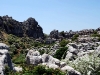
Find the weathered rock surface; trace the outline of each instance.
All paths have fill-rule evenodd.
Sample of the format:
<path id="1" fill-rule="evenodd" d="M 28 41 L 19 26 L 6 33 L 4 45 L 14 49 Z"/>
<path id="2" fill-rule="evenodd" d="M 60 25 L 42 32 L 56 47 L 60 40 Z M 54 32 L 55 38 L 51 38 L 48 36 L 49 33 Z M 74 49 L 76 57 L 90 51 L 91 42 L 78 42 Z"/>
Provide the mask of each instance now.
<path id="1" fill-rule="evenodd" d="M 4 70 L 6 65 L 8 65 L 11 71 L 12 69 L 13 71 L 13 67 L 12 62 L 10 56 L 8 52 L 9 48 L 6 44 L 2 43 L 0 43 L 0 75 L 4 75 Z"/>
<path id="2" fill-rule="evenodd" d="M 71 60 L 75 60 L 79 57 L 81 57 L 85 55 L 90 54 L 94 52 L 98 54 L 100 54 L 100 45 L 98 48 L 98 44 L 99 46 L 100 44 L 99 42 L 92 42 L 94 43 L 89 42 L 87 43 L 80 43 L 78 44 L 74 43 L 70 43 L 67 45 L 68 49 L 68 51 L 67 51 L 65 60 L 67 61 L 68 60 L 73 61 Z"/>
<path id="3" fill-rule="evenodd" d="M 69 75 L 81 75 L 80 72 L 79 72 L 75 70 L 73 70 L 75 69 L 69 66 L 64 66 L 64 67 L 60 69 L 63 71 L 68 71 Z"/>
<path id="4" fill-rule="evenodd" d="M 28 37 L 39 38 L 39 37 L 44 38 L 44 36 L 42 28 L 39 24 L 38 26 L 38 23 L 35 19 L 30 17 L 31 18 L 29 18 L 25 21 L 24 22 L 20 22 L 15 20 L 11 17 L 10 18 L 7 14 L 6 16 L 0 16 L 0 28 L 3 32 L 4 31 L 9 34 L 14 34 L 14 35 L 22 37 L 22 36 L 26 36 L 27 34 Z"/>
<path id="5" fill-rule="evenodd" d="M 71 39 L 72 37 L 77 34 L 81 36 L 90 36 L 91 34 L 94 34 L 95 30 L 97 33 L 100 33 L 100 27 L 96 29 L 84 29 L 79 31 L 72 31 L 71 29 L 70 31 L 66 31 L 65 33 L 64 31 L 60 32 L 58 30 L 54 30 L 50 32 L 50 36 L 51 38 L 55 38 L 55 39 L 68 38 L 68 39 Z M 82 38 L 82 37 L 79 39 L 79 41 L 84 43 L 84 42 L 87 42 L 87 39 L 88 41 L 91 41 L 91 38 L 90 37 L 89 38 Z M 92 40 L 94 40 L 94 41 L 99 41 L 96 38 L 95 39 L 92 39 Z M 63 33 L 62 33 L 63 32 Z M 62 35 L 61 34 L 62 34 Z"/>
<path id="6" fill-rule="evenodd" d="M 22 68 L 18 66 L 19 67 L 14 67 L 14 70 L 17 72 L 21 72 L 22 70 Z"/>
<path id="7" fill-rule="evenodd" d="M 45 54 L 44 54 L 41 56 L 38 51 L 33 51 L 35 50 L 31 51 L 33 50 L 29 50 L 26 57 L 26 61 L 28 64 L 39 65 L 39 64 L 44 65 L 50 68 L 56 69 L 59 68 L 63 71 L 66 71 L 70 74 L 68 75 L 81 75 L 78 71 L 74 70 L 75 69 L 67 65 L 66 64 L 65 62 L 61 62 L 61 61 L 57 59 L 52 57 L 51 55 Z"/>
<path id="8" fill-rule="evenodd" d="M 39 52 L 38 51 L 34 51 L 30 50 L 27 54 L 26 58 L 27 64 L 30 64 L 37 65 L 41 63 L 42 63 L 42 59 Z"/>

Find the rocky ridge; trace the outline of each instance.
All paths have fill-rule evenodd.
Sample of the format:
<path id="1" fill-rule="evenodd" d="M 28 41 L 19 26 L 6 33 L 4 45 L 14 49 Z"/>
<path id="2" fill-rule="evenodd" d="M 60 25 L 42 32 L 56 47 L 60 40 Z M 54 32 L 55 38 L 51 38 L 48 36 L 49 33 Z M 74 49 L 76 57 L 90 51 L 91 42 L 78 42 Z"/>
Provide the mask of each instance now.
<path id="1" fill-rule="evenodd" d="M 7 14 L 6 16 L 0 16 L 0 29 L 1 31 L 5 31 L 6 33 L 15 35 L 21 37 L 26 36 L 35 38 L 35 39 L 40 37 L 43 38 L 44 38 L 44 36 L 42 28 L 39 24 L 38 26 L 38 23 L 35 19 L 31 17 L 26 20 L 27 21 L 21 22 L 17 21 L 11 17 L 10 18 Z"/>
<path id="2" fill-rule="evenodd" d="M 100 35 L 100 28 L 96 28 L 98 29 L 85 29 L 78 31 L 74 31 L 70 30 L 68 33 L 68 31 L 64 32 L 65 31 L 59 32 L 59 30 L 55 30 L 51 31 L 49 36 L 52 38 L 58 39 L 61 38 L 65 38 L 70 39 L 71 38 L 76 34 L 81 35 L 79 36 L 86 35 L 90 35 L 94 33 L 95 32 L 99 33 Z"/>

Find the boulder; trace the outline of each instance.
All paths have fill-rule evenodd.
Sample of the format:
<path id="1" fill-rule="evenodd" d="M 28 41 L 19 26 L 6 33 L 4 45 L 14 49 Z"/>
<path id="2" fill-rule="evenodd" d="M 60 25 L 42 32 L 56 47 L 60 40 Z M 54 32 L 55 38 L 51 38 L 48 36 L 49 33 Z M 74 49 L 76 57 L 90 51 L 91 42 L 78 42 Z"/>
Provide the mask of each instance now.
<path id="1" fill-rule="evenodd" d="M 66 67 L 66 63 L 64 62 L 60 62 L 60 68 L 64 67 L 65 65 Z"/>
<path id="2" fill-rule="evenodd" d="M 55 64 L 50 63 L 46 65 L 50 68 L 56 69 L 60 67 L 59 66 Z"/>
<path id="3" fill-rule="evenodd" d="M 40 56 L 40 53 L 38 51 L 30 50 L 29 50 L 27 54 L 27 56 Z"/>
<path id="4" fill-rule="evenodd" d="M 13 71 L 13 67 L 11 59 L 8 51 L 9 49 L 9 48 L 6 44 L 2 43 L 0 43 L 0 72 L 1 74 L 0 75 L 3 75 L 5 68 L 5 67 L 7 64 L 11 71 L 12 69 Z"/>
<path id="5" fill-rule="evenodd" d="M 68 51 L 66 56 L 65 59 L 67 60 L 72 59 L 73 54 Z"/>
<path id="6" fill-rule="evenodd" d="M 41 63 L 42 63 L 42 59 L 40 53 L 37 51 L 29 50 L 27 54 L 26 59 L 27 64 L 30 64 L 37 65 Z"/>
<path id="7" fill-rule="evenodd" d="M 3 43 L 0 43 L 0 49 L 7 49 L 8 51 L 9 47 L 9 46 Z"/>
<path id="8" fill-rule="evenodd" d="M 59 66 L 60 66 L 60 61 L 58 59 L 54 58 L 51 56 L 47 54 L 43 54 L 42 57 L 43 64 L 44 63 L 50 63 L 55 64 Z"/>
<path id="9" fill-rule="evenodd" d="M 69 66 L 65 66 L 60 69 L 65 72 L 67 71 L 69 75 L 81 75 L 81 73 L 75 70 L 73 70 L 75 69 Z"/>
<path id="10" fill-rule="evenodd" d="M 14 69 L 17 73 L 18 72 L 22 71 L 22 68 L 20 67 L 14 67 Z"/>
<path id="11" fill-rule="evenodd" d="M 68 48 L 69 52 L 74 52 L 76 49 L 69 45 L 68 44 Z"/>
<path id="12" fill-rule="evenodd" d="M 58 39 L 59 37 L 59 31 L 58 30 L 54 30 L 50 32 L 50 38 L 53 38 Z"/>

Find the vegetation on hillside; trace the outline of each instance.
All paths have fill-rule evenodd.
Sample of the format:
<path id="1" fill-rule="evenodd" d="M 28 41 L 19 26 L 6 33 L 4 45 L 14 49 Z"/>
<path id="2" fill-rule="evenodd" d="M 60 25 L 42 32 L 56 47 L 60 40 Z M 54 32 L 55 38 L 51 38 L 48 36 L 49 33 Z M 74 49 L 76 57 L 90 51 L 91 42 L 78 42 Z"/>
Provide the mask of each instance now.
<path id="1" fill-rule="evenodd" d="M 6 73 L 5 75 L 65 75 L 67 74 L 63 72 L 59 69 L 55 69 L 55 70 L 51 68 L 46 68 L 45 66 L 37 65 L 39 66 L 28 65 L 28 66 L 25 64 L 21 66 L 23 66 L 23 71 L 22 72 L 18 72 L 10 71 L 8 66 L 7 68 L 6 66 L 5 72 L 6 70 L 5 74 Z"/>
<path id="2" fill-rule="evenodd" d="M 72 67 L 76 70 L 78 71 L 83 75 L 100 75 L 100 57 L 97 56 L 97 54 L 93 53 L 85 56 L 84 56 L 80 59 L 75 62 L 76 61 L 70 62 L 72 61 L 67 61 L 67 64 Z"/>

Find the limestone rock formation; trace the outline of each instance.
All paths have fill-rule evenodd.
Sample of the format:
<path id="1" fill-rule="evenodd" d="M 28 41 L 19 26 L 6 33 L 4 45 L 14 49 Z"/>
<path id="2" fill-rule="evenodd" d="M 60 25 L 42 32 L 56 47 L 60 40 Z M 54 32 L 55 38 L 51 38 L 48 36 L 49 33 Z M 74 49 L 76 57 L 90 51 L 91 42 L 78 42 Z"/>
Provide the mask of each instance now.
<path id="1" fill-rule="evenodd" d="M 100 48 L 100 45 L 99 47 L 100 43 L 100 42 L 92 42 L 94 43 L 89 42 L 87 43 L 80 43 L 78 44 L 74 43 L 70 43 L 67 45 L 68 49 L 68 51 L 67 51 L 65 60 L 71 60 L 69 61 L 76 60 L 76 58 L 81 57 L 85 55 L 90 54 L 94 52 L 97 54 L 100 54 L 100 50 L 99 52 Z"/>
<path id="2" fill-rule="evenodd" d="M 79 35 L 82 36 L 82 35 L 88 35 L 88 36 L 95 33 L 95 32 L 100 33 L 100 27 L 96 29 L 84 29 L 79 31 L 72 31 L 71 29 L 70 31 L 66 31 L 65 33 L 64 31 L 60 32 L 58 30 L 54 30 L 50 32 L 50 35 L 49 35 L 51 38 L 55 38 L 55 39 L 68 38 L 68 39 L 71 39 L 75 35 L 77 34 Z M 61 33 L 63 34 L 61 35 Z M 62 32 L 63 32 L 63 33 Z"/>
<path id="3" fill-rule="evenodd" d="M 2 43 L 0 43 L 0 75 L 4 75 L 4 70 L 6 65 L 8 65 L 11 71 L 12 69 L 13 71 L 13 67 L 11 59 L 8 51 L 9 49 L 9 48 L 6 44 Z"/>
<path id="4" fill-rule="evenodd" d="M 14 67 L 14 71 L 19 72 L 23 71 L 22 70 L 22 67 L 21 67 L 17 66 L 19 67 Z"/>
<path id="5" fill-rule="evenodd" d="M 33 50 L 29 50 L 27 56 L 26 55 L 26 60 L 27 64 L 40 65 L 38 64 L 44 65 L 50 68 L 56 69 L 59 68 L 63 71 L 65 72 L 66 70 L 69 74 L 70 75 L 81 75 L 78 71 L 74 70 L 75 69 L 67 65 L 66 64 L 65 62 L 61 62 L 61 61 L 55 58 L 50 55 L 46 54 L 44 54 L 41 56 L 38 51 L 33 51 L 35 50 L 31 51 Z M 42 60 L 41 61 L 41 59 L 42 59 Z"/>
<path id="6" fill-rule="evenodd" d="M 11 17 L 10 18 L 7 14 L 6 16 L 0 16 L 0 28 L 3 32 L 4 31 L 9 34 L 14 34 L 14 35 L 22 37 L 22 36 L 26 36 L 35 38 L 35 39 L 40 37 L 43 38 L 44 38 L 44 36 L 42 28 L 39 24 L 38 26 L 38 22 L 33 18 L 29 18 L 25 21 L 24 22 L 20 22 L 15 20 Z"/>
<path id="7" fill-rule="evenodd" d="M 42 63 L 42 59 L 39 52 L 38 51 L 34 51 L 30 50 L 27 54 L 26 58 L 27 64 L 30 64 L 37 65 L 41 63 Z"/>

